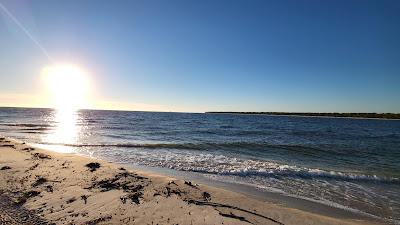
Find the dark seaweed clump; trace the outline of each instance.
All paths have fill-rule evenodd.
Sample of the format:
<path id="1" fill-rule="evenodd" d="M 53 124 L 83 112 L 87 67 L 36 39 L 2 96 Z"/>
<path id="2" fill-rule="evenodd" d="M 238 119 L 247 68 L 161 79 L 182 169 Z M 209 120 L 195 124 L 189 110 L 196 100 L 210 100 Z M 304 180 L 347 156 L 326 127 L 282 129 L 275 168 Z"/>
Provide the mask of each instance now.
<path id="1" fill-rule="evenodd" d="M 35 187 L 45 183 L 48 181 L 46 178 L 40 177 L 32 184 L 32 187 Z"/>
<path id="2" fill-rule="evenodd" d="M 86 164 L 86 168 L 87 166 L 90 170 L 92 172 L 96 171 L 101 166 L 100 163 L 96 162 L 93 162 Z"/>
<path id="3" fill-rule="evenodd" d="M 147 186 L 149 182 L 146 178 L 133 173 L 127 172 L 123 172 L 115 175 L 114 177 L 94 182 L 91 187 L 86 188 L 89 189 L 98 188 L 102 192 L 106 192 L 112 190 L 122 190 L 128 194 L 120 198 L 124 205 L 129 199 L 133 203 L 140 204 L 140 199 L 143 195 L 143 191 L 145 186 Z"/>

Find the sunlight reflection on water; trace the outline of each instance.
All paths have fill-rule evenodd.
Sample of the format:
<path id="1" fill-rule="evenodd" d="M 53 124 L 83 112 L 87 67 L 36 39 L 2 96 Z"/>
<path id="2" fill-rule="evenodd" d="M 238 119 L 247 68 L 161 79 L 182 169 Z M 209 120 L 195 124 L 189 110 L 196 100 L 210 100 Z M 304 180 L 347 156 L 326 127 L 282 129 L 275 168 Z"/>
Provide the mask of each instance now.
<path id="1" fill-rule="evenodd" d="M 52 116 L 51 120 L 54 126 L 54 128 L 47 134 L 43 138 L 44 143 L 49 143 L 60 144 L 58 145 L 47 146 L 52 150 L 58 152 L 66 153 L 70 153 L 75 152 L 74 147 L 62 145 L 63 144 L 75 144 L 77 143 L 80 131 L 80 127 L 77 124 L 79 117 L 77 110 L 55 110 Z"/>

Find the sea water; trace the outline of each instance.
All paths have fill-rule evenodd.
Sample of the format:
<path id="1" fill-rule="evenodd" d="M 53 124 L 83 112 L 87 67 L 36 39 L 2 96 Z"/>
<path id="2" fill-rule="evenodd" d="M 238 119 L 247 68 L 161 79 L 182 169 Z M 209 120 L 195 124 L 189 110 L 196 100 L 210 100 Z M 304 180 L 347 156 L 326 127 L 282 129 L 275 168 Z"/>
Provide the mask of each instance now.
<path id="1" fill-rule="evenodd" d="M 62 152 L 72 152 L 100 158 L 119 163 L 156 168 L 166 168 L 178 171 L 189 171 L 215 180 L 252 186 L 261 190 L 270 191 L 326 204 L 382 219 L 389 223 L 400 223 L 400 121 L 340 118 L 303 117 L 255 115 L 186 113 L 140 112 L 87 110 L 71 111 L 60 111 L 48 109 L 0 108 L 0 134 L 22 140 Z"/>

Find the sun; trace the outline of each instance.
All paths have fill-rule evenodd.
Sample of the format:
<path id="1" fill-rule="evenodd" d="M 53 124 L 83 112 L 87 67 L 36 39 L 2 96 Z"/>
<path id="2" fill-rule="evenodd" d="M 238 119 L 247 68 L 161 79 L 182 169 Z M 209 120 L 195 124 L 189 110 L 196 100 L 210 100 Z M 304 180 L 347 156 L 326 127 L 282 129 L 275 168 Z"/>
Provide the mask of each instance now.
<path id="1" fill-rule="evenodd" d="M 42 76 L 45 80 L 48 92 L 48 96 L 50 100 L 50 105 L 55 108 L 61 111 L 72 111 L 83 108 L 87 105 L 87 97 L 89 85 L 88 78 L 86 72 L 82 69 L 74 65 L 66 64 L 45 67 L 42 72 Z"/>

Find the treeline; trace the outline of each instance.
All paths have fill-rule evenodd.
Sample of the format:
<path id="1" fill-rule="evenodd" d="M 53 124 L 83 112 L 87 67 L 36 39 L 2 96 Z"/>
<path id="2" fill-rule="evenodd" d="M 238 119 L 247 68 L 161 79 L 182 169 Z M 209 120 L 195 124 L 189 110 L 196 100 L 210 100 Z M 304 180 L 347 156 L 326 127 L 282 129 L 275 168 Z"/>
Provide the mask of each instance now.
<path id="1" fill-rule="evenodd" d="M 240 114 L 261 115 L 272 115 L 293 116 L 301 116 L 328 117 L 342 117 L 363 118 L 369 118 L 394 119 L 400 119 L 400 113 L 339 113 L 335 112 L 331 113 L 313 113 L 307 112 L 307 113 L 285 112 L 205 112 L 207 113 L 228 114 Z"/>

